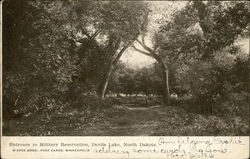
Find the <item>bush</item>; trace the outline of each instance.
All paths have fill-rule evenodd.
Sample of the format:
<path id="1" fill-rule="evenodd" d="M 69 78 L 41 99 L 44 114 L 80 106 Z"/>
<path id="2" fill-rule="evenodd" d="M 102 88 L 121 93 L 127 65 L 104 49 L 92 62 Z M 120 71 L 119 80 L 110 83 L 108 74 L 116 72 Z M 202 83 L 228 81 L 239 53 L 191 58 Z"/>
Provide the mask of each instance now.
<path id="1" fill-rule="evenodd" d="M 78 96 L 76 100 L 72 103 L 73 107 L 79 109 L 83 110 L 87 110 L 91 112 L 96 111 L 94 110 L 99 110 L 101 108 L 107 108 L 112 106 L 113 104 L 112 100 L 108 98 L 102 99 L 94 92 L 87 92 L 89 93 L 84 93 Z"/>
<path id="2" fill-rule="evenodd" d="M 228 98 L 219 104 L 218 104 L 216 108 L 218 109 L 218 114 L 225 116 L 230 117 L 240 116 L 245 119 L 248 119 L 249 107 L 249 102 L 250 93 L 244 92 L 246 91 L 242 91 L 238 93 L 237 92 L 231 93 L 228 96 Z"/>

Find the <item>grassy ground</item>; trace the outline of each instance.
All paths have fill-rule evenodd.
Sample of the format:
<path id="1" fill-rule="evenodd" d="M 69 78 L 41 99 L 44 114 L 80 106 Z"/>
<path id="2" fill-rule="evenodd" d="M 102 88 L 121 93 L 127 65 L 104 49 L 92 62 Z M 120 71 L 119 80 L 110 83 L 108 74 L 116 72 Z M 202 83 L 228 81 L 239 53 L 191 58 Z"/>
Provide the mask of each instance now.
<path id="1" fill-rule="evenodd" d="M 140 97 L 138 98 L 127 98 L 113 99 L 115 104 L 112 107 L 93 112 L 83 111 L 76 109 L 68 109 L 64 112 L 44 115 L 43 116 L 35 115 L 20 119 L 6 122 L 4 124 L 3 135 L 20 136 L 39 135 L 52 136 L 178 136 L 185 135 L 190 136 L 194 135 L 198 136 L 203 135 L 243 135 L 249 132 L 248 126 L 241 126 L 239 130 L 235 125 L 220 117 L 209 115 L 199 114 L 192 111 L 190 112 L 185 109 L 181 106 L 165 106 L 156 100 L 151 100 Z"/>

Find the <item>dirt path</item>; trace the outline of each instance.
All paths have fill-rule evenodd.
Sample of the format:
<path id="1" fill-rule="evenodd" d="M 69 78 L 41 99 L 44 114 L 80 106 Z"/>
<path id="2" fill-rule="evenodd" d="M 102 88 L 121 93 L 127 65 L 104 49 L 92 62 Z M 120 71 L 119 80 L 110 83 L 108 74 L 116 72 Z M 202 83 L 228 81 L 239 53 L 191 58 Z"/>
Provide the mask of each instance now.
<path id="1" fill-rule="evenodd" d="M 148 136 L 153 134 L 155 129 L 160 128 L 158 127 L 162 124 L 160 123 L 165 116 L 166 118 L 166 113 L 159 110 L 162 108 L 160 105 L 148 108 L 144 107 L 138 107 L 135 105 L 130 105 L 121 105 L 113 107 L 112 110 L 109 110 L 110 119 L 106 121 L 99 122 L 90 127 L 80 132 L 74 132 L 78 134 L 72 134 L 75 135 L 79 135 L 79 133 L 81 133 L 81 135 L 94 136 Z"/>
<path id="2" fill-rule="evenodd" d="M 9 121 L 4 125 L 3 130 L 7 136 L 82 136 L 187 136 L 191 135 L 202 136 L 219 135 L 217 134 L 227 135 L 231 135 L 231 129 L 221 117 L 198 114 L 188 111 L 182 104 L 182 107 L 174 105 L 172 106 L 167 106 L 155 105 L 147 108 L 142 102 L 134 101 L 126 101 L 122 104 L 116 105 L 111 108 L 102 109 L 92 113 L 75 108 L 62 113 L 54 113 L 49 118 L 42 116 L 34 115 L 26 118 L 13 120 Z M 243 134 L 247 134 L 247 128 Z"/>

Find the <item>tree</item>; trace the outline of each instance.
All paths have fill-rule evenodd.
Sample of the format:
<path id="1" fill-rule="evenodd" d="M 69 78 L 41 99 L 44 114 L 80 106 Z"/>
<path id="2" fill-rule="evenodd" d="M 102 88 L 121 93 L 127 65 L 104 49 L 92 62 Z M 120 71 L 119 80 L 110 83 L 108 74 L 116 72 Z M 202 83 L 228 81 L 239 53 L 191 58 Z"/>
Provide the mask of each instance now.
<path id="1" fill-rule="evenodd" d="M 163 94 L 163 100 L 166 105 L 170 105 L 170 100 L 169 83 L 169 72 L 167 64 L 165 62 L 162 57 L 158 54 L 157 53 L 157 46 L 154 46 L 156 47 L 152 49 L 148 47 L 145 43 L 144 37 L 142 35 L 142 39 L 140 42 L 138 39 L 136 40 L 146 51 L 139 49 L 134 45 L 133 46 L 134 49 L 139 52 L 143 54 L 151 57 L 155 59 L 160 64 L 162 68 L 163 80 L 163 85 L 164 89 Z"/>
<path id="2" fill-rule="evenodd" d="M 249 11 L 245 2 L 231 2 L 227 3 L 221 2 L 214 2 L 210 1 L 206 3 L 201 1 L 192 1 L 187 4 L 185 8 L 184 8 L 178 12 L 174 13 L 173 17 L 171 21 L 166 21 L 166 23 L 161 26 L 162 30 L 162 35 L 161 39 L 162 43 L 162 49 L 168 50 L 172 52 L 171 56 L 178 58 L 182 57 L 186 58 L 190 56 L 197 59 L 209 59 L 209 57 L 213 56 L 216 51 L 220 50 L 225 47 L 232 45 L 237 38 L 243 34 L 248 27 L 250 18 Z"/>
<path id="3" fill-rule="evenodd" d="M 228 3 L 224 2 L 214 2 L 210 1 L 206 4 L 201 1 L 193 1 L 192 7 L 197 11 L 198 21 L 203 32 L 204 44 L 205 46 L 202 58 L 205 59 L 211 57 L 214 52 L 219 50 L 227 46 L 232 45 L 239 36 L 242 35 L 249 25 L 250 18 L 249 3 L 245 2 L 232 2 Z"/>
<path id="4" fill-rule="evenodd" d="M 161 56 L 165 57 L 170 65 L 179 63 L 181 67 L 192 70 L 189 74 L 189 79 L 191 79 L 191 91 L 196 92 L 196 91 L 200 92 L 194 94 L 198 95 L 199 93 L 200 101 L 208 103 L 212 103 L 216 95 L 221 94 L 222 85 L 219 85 L 219 80 L 216 80 L 217 76 L 214 72 L 223 72 L 220 76 L 225 76 L 224 72 L 220 68 L 215 69 L 214 57 L 226 48 L 233 46 L 235 42 L 249 27 L 249 10 L 246 6 L 246 2 L 213 2 L 191 1 L 181 10 L 174 13 L 171 21 L 166 21 L 166 23 L 161 26 L 162 30 L 156 39 L 160 45 L 160 51 Z M 209 70 L 211 71 L 204 72 L 204 70 Z M 229 50 L 226 54 L 230 54 Z M 217 85 L 215 81 L 218 81 Z"/>
<path id="5" fill-rule="evenodd" d="M 160 26 L 161 30 L 154 35 L 154 44 L 153 49 L 149 48 L 145 43 L 143 38 L 141 41 L 137 40 L 137 41 L 143 48 L 146 52 L 137 48 L 134 49 L 144 54 L 155 58 L 162 66 L 164 77 L 166 92 L 165 90 L 166 103 L 169 103 L 169 87 L 168 76 L 169 66 L 178 63 L 182 66 L 189 65 L 200 59 L 208 59 L 216 53 L 216 51 L 220 50 L 225 47 L 232 45 L 239 35 L 240 36 L 246 30 L 249 24 L 249 11 L 244 2 L 240 2 L 225 4 L 221 2 L 214 2 L 190 1 L 182 10 L 174 12 L 172 18 Z"/>
<path id="6" fill-rule="evenodd" d="M 34 112 L 40 110 L 47 109 L 50 104 L 55 102 L 55 99 L 61 99 L 56 101 L 61 101 L 63 98 L 68 88 L 68 84 L 71 80 L 71 77 L 75 70 L 74 59 L 71 57 L 69 52 L 70 42 L 67 37 L 67 33 L 64 27 L 66 16 L 62 16 L 68 12 L 64 12 L 65 7 L 63 6 L 61 1 L 54 2 L 25 1 L 27 0 L 15 2 L 11 0 L 3 3 L 3 93 L 4 109 L 8 110 L 13 115 L 21 113 Z M 61 104 L 60 102 L 52 105 Z"/>
<path id="7" fill-rule="evenodd" d="M 119 1 L 115 2 L 105 2 L 94 2 L 89 8 L 88 18 L 92 20 L 87 21 L 87 26 L 85 21 L 75 28 L 80 30 L 83 35 L 82 39 L 78 39 L 78 42 L 80 42 L 84 39 L 93 44 L 95 48 L 98 48 L 101 53 L 104 57 L 103 60 L 103 64 L 104 72 L 100 79 L 101 80 L 98 91 L 101 98 L 104 98 L 108 83 L 113 72 L 120 58 L 124 52 L 134 41 L 140 33 L 144 28 L 145 22 L 147 18 L 148 12 L 149 12 L 145 3 L 141 2 L 123 2 Z M 86 11 L 80 9 L 76 11 L 77 18 L 82 17 L 83 13 L 86 17 Z M 82 45 L 82 49 L 78 51 L 82 52 L 86 49 L 86 45 Z M 78 3 L 86 3 L 81 1 Z M 81 22 L 81 19 L 77 20 Z M 77 4 L 81 7 L 82 5 Z"/>
<path id="8" fill-rule="evenodd" d="M 110 63 L 105 79 L 102 84 L 101 91 L 101 97 L 104 98 L 107 86 L 110 79 L 112 73 L 117 64 L 118 61 L 124 52 L 135 40 L 143 29 L 144 29 L 143 26 L 145 22 L 145 19 L 147 19 L 148 11 L 146 8 L 142 8 L 142 7 L 146 7 L 145 5 L 137 4 L 131 4 L 134 6 L 129 6 L 132 5 L 128 3 L 128 6 L 127 13 L 125 13 L 126 17 L 127 16 L 125 20 L 128 25 L 126 26 L 129 28 L 125 28 L 125 35 L 128 36 L 129 34 L 129 39 L 124 39 L 122 42 L 124 43 L 122 47 L 117 49 L 116 50 L 120 49 L 116 56 L 114 54 L 113 56 Z M 118 30 L 118 32 L 122 32 L 120 31 Z M 124 38 L 124 34 L 122 37 Z M 122 13 L 123 15 L 124 13 L 124 12 Z"/>

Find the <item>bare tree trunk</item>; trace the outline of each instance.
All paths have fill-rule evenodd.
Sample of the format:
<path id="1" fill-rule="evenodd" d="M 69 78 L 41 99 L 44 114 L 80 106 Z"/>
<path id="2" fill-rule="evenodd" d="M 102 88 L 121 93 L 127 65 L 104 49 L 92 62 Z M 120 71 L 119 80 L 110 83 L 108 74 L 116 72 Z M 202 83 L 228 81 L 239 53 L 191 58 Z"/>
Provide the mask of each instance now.
<path id="1" fill-rule="evenodd" d="M 161 64 L 163 77 L 163 86 L 164 86 L 163 90 L 164 88 L 163 93 L 163 101 L 166 105 L 170 105 L 170 98 L 169 83 L 169 77 L 167 64 L 165 64 L 162 58 L 158 56 L 155 57 L 155 58 L 158 62 L 159 63 Z"/>
<path id="2" fill-rule="evenodd" d="M 105 98 L 105 93 L 110 79 L 112 75 L 113 71 L 117 64 L 119 60 L 123 53 L 129 46 L 124 46 L 126 47 L 123 47 L 115 58 L 113 58 L 113 60 L 111 62 L 106 75 L 104 80 L 101 84 L 100 95 L 102 100 L 103 99 Z"/>
<path id="3" fill-rule="evenodd" d="M 139 32 L 130 43 L 122 48 L 118 53 L 116 57 L 115 56 L 114 54 L 112 61 L 111 59 L 110 65 L 108 69 L 107 73 L 104 80 L 101 84 L 100 95 L 101 95 L 101 99 L 104 99 L 105 97 L 105 93 L 110 79 L 112 75 L 113 71 L 117 64 L 120 58 L 124 52 L 136 39 L 139 35 Z M 117 50 L 119 46 L 118 44 L 116 50 Z M 121 43 L 119 42 L 117 43 L 115 44 L 117 44 Z"/>
<path id="4" fill-rule="evenodd" d="M 163 77 L 164 89 L 163 98 L 165 99 L 163 99 L 165 104 L 168 105 L 170 105 L 170 99 L 169 84 L 169 80 L 168 69 L 166 67 L 162 68 L 164 69 L 163 72 Z"/>
<path id="5" fill-rule="evenodd" d="M 109 81 L 113 71 L 113 65 L 111 64 L 105 78 L 103 84 L 102 82 L 101 95 L 101 99 L 104 99 L 105 98 L 105 94 Z"/>
<path id="6" fill-rule="evenodd" d="M 166 105 L 170 105 L 170 97 L 169 84 L 169 80 L 168 69 L 167 65 L 164 61 L 159 55 L 155 53 L 155 48 L 154 50 L 149 48 L 145 43 L 143 38 L 142 37 L 142 42 L 141 42 L 137 39 L 136 41 L 147 51 L 149 52 L 146 52 L 137 48 L 134 46 L 133 46 L 135 50 L 143 54 L 153 58 L 157 60 L 156 61 L 160 64 L 162 68 L 163 78 L 163 83 L 164 87 L 163 94 L 163 100 Z"/>

